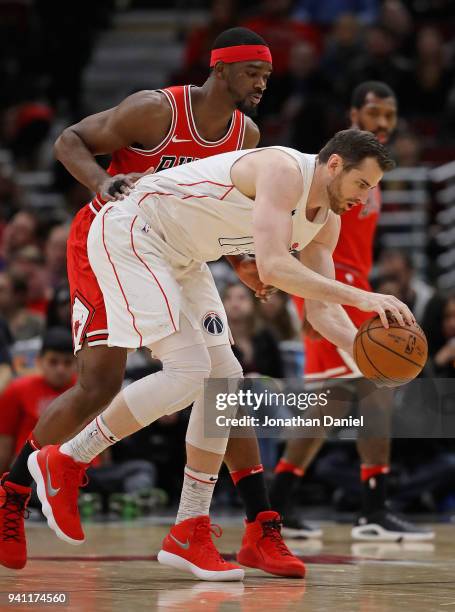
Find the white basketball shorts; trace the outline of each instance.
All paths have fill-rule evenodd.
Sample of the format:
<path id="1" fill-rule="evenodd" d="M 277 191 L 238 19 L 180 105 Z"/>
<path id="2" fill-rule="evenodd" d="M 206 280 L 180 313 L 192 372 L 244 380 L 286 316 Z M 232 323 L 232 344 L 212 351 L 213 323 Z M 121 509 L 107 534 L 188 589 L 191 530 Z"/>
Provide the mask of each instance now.
<path id="1" fill-rule="evenodd" d="M 225 310 L 207 263 L 191 261 L 187 266 L 172 265 L 163 254 L 163 240 L 146 221 L 121 206 L 108 204 L 100 212 L 91 225 L 87 243 L 89 260 L 103 294 L 106 308 L 109 337 L 108 345 L 132 349 L 148 346 L 172 334 L 179 329 L 180 311 L 185 314 L 195 329 L 200 328 L 208 347 L 229 344 L 230 338 Z"/>

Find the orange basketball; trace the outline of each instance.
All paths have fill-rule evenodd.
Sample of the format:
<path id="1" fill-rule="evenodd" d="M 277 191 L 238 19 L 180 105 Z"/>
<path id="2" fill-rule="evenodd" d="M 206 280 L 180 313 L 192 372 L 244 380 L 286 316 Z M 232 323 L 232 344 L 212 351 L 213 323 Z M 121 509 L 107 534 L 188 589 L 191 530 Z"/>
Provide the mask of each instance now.
<path id="1" fill-rule="evenodd" d="M 395 387 L 406 383 L 415 378 L 421 371 L 426 363 L 428 351 L 427 341 L 424 332 L 417 324 L 401 326 L 394 320 L 389 320 L 389 329 L 384 328 L 378 315 L 364 322 L 358 330 L 354 343 L 354 358 L 363 375 L 367 378 L 389 387 Z"/>

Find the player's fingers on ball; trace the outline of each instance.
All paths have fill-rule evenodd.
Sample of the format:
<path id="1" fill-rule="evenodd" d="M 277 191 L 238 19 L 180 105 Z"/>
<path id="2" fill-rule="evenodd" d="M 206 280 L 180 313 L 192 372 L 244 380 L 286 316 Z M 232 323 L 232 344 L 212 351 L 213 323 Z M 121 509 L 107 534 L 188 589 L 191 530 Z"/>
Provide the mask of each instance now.
<path id="1" fill-rule="evenodd" d="M 412 325 L 415 323 L 415 319 L 413 314 L 407 305 L 400 301 L 401 300 L 396 299 L 397 304 L 400 312 L 404 320 L 407 324 Z"/>
<path id="2" fill-rule="evenodd" d="M 384 327 L 387 329 L 389 328 L 389 323 L 387 317 L 386 312 L 382 307 L 378 307 L 377 310 L 376 310 L 379 316 Z"/>
<path id="3" fill-rule="evenodd" d="M 393 316 L 400 326 L 405 326 L 405 320 L 402 313 L 399 308 L 398 308 L 394 306 L 390 308 L 390 312 Z"/>
<path id="4" fill-rule="evenodd" d="M 130 175 L 130 176 L 125 177 L 124 182 L 126 186 L 130 188 L 134 188 L 134 184 L 136 179 L 140 178 L 140 174 L 135 177 Z"/>

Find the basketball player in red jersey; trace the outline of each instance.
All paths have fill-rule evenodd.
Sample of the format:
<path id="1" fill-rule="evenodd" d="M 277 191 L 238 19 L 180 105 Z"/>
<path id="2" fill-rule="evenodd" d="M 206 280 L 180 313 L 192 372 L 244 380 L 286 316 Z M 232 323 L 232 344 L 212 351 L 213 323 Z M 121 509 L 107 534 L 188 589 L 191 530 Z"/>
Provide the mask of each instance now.
<path id="1" fill-rule="evenodd" d="M 73 223 L 68 243 L 68 270 L 73 306 L 72 326 L 79 373 L 76 386 L 53 402 L 32 433 L 0 487 L 0 564 L 19 569 L 26 564 L 26 547 L 23 516 L 30 493 L 31 478 L 26 467 L 27 458 L 35 447 L 63 441 L 78 431 L 104 408 L 121 388 L 127 352 L 124 348 L 108 347 L 106 314 L 102 294 L 88 261 L 86 243 L 91 223 L 105 202 L 122 199 L 127 195 L 139 173 L 161 170 L 199 158 L 243 148 L 255 148 L 259 139 L 258 127 L 245 114 L 254 115 L 271 72 L 271 54 L 263 39 L 245 28 L 235 28 L 222 33 L 215 42 L 211 62 L 212 72 L 203 87 L 182 86 L 156 91 L 145 91 L 132 95 L 115 108 L 87 118 L 65 130 L 55 146 L 57 156 L 74 177 L 97 194 L 95 198 L 79 212 Z M 226 459 L 239 492 L 245 503 L 248 522 L 254 522 L 257 517 L 267 518 L 266 537 L 261 539 L 261 569 L 280 568 L 286 574 L 286 563 L 303 564 L 288 553 L 284 554 L 279 532 L 277 514 L 270 511 L 256 440 L 232 439 L 227 450 Z M 260 283 L 253 261 L 231 258 L 231 262 L 242 280 L 252 288 L 260 298 L 269 290 Z M 97 164 L 95 155 L 112 153 L 111 164 L 107 173 Z M 224 341 L 223 335 L 212 335 L 213 346 Z M 3 527 L 7 522 L 9 531 L 2 540 Z M 259 521 L 257 533 L 262 534 L 263 530 Z M 224 336 L 228 328 L 224 320 Z M 212 543 L 208 533 L 206 541 Z"/>
<path id="2" fill-rule="evenodd" d="M 385 540 L 393 541 L 430 539 L 435 535 L 426 529 L 422 529 L 386 510 L 386 482 L 390 459 L 390 437 L 388 433 L 392 402 L 390 389 L 373 390 L 372 384 L 366 381 L 351 358 L 317 333 L 305 318 L 302 298 L 295 298 L 296 305 L 304 321 L 305 345 L 305 377 L 312 379 L 355 379 L 359 398 L 366 398 L 358 403 L 368 429 L 381 432 L 378 437 L 358 435 L 357 448 L 361 460 L 362 506 L 361 515 L 352 531 L 353 538 L 359 540 Z M 366 206 L 353 208 L 341 217 L 341 230 L 334 256 L 337 280 L 361 289 L 372 290 L 368 281 L 373 261 L 373 244 L 381 206 L 380 191 L 379 187 L 370 192 Z M 294 439 L 288 442 L 284 455 L 277 466 L 270 496 L 273 507 L 283 514 L 283 534 L 287 537 L 321 537 L 322 531 L 287 512 L 293 490 L 323 444 L 323 437 L 315 438 Z M 387 143 L 397 124 L 397 103 L 395 94 L 389 86 L 381 82 L 371 81 L 360 84 L 353 92 L 350 114 L 352 126 L 372 132 L 383 145 Z M 357 328 L 372 315 L 351 307 L 344 307 Z"/>

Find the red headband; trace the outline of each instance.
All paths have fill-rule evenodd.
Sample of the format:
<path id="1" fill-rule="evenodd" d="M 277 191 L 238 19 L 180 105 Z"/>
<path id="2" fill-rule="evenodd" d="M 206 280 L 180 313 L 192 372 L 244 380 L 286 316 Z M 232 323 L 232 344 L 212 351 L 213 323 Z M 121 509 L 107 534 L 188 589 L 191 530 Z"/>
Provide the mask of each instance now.
<path id="1" fill-rule="evenodd" d="M 212 67 L 219 61 L 227 63 L 232 63 L 244 61 L 263 61 L 272 63 L 272 58 L 270 50 L 266 45 L 237 45 L 239 46 L 226 47 L 212 50 L 211 52 L 210 67 Z"/>

